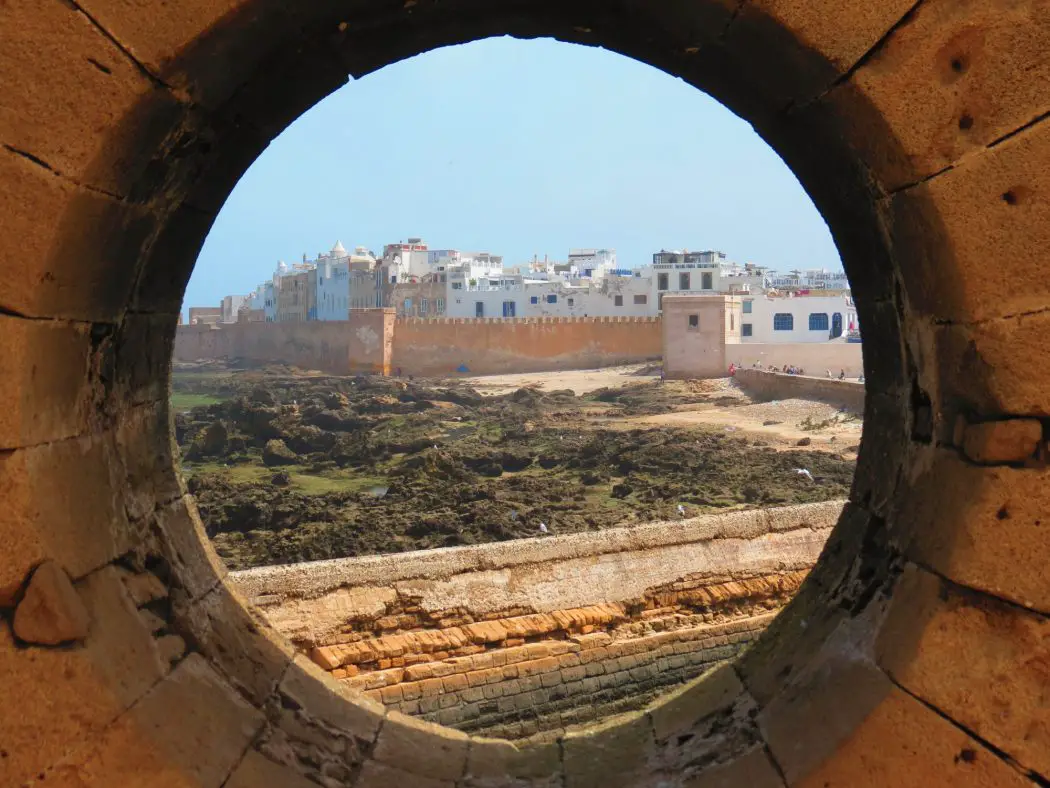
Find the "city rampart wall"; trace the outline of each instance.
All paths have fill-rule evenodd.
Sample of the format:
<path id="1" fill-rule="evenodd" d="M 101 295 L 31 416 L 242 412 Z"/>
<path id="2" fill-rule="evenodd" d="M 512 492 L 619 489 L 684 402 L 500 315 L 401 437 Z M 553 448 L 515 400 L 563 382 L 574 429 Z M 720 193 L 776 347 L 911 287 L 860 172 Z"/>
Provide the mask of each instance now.
<path id="1" fill-rule="evenodd" d="M 392 365 L 407 374 L 426 376 L 452 375 L 463 368 L 473 375 L 592 368 L 658 359 L 662 354 L 660 318 L 630 318 L 594 317 L 590 318 L 442 319 L 405 319 L 397 320 Z"/>
<path id="2" fill-rule="evenodd" d="M 281 363 L 338 374 L 399 371 L 406 375 L 430 376 L 475 375 L 591 368 L 659 359 L 662 353 L 660 318 L 522 318 L 510 319 L 406 318 L 394 320 L 392 310 L 352 310 L 350 321 L 314 321 L 303 323 L 259 323 L 212 326 L 179 326 L 174 349 L 174 360 L 241 359 L 265 363 Z"/>
<path id="3" fill-rule="evenodd" d="M 400 711 L 474 732 L 517 738 L 550 731 L 641 705 L 664 689 L 687 680 L 729 658 L 761 632 L 804 579 L 841 512 L 842 501 L 730 513 L 609 531 L 255 569 L 232 573 L 231 582 L 263 611 L 269 622 L 335 678 Z"/>
<path id="4" fill-rule="evenodd" d="M 364 372 L 388 374 L 393 338 L 393 311 L 381 309 L 352 311 L 349 321 L 274 322 L 224 324 L 219 326 L 191 325 L 178 327 L 172 358 L 177 361 L 192 361 L 208 359 L 239 359 L 261 363 L 279 363 L 337 374 Z"/>
<path id="5" fill-rule="evenodd" d="M 741 387 L 751 396 L 764 400 L 774 400 L 798 398 L 822 401 L 860 413 L 864 410 L 865 384 L 856 381 L 831 379 L 775 373 L 745 368 L 737 371 L 735 376 Z"/>

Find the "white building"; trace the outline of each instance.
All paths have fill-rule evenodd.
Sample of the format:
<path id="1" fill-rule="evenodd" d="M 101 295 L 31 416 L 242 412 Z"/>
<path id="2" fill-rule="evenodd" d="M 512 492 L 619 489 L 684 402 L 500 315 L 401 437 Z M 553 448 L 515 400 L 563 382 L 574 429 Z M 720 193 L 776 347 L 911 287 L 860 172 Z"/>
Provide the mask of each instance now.
<path id="1" fill-rule="evenodd" d="M 428 247 L 421 238 L 409 238 L 407 243 L 387 244 L 384 248 L 382 259 L 382 265 L 388 269 L 392 284 L 402 281 L 411 276 L 421 277 L 430 272 L 430 259 Z"/>
<path id="2" fill-rule="evenodd" d="M 568 256 L 568 263 L 574 271 L 575 277 L 599 279 L 617 269 L 616 253 L 614 249 L 571 249 Z"/>
<path id="3" fill-rule="evenodd" d="M 793 270 L 785 274 L 775 274 L 771 279 L 770 286 L 778 288 L 808 289 L 849 290 L 850 286 L 844 271 L 830 271 L 822 269 Z"/>
<path id="4" fill-rule="evenodd" d="M 639 276 L 606 276 L 599 281 L 580 283 L 528 280 L 517 274 L 516 281 L 511 276 L 505 277 L 503 286 L 483 284 L 456 289 L 448 288 L 446 312 L 447 316 L 464 318 L 483 317 L 640 317 L 654 314 L 652 302 L 650 281 Z"/>
<path id="5" fill-rule="evenodd" d="M 802 295 L 771 291 L 742 297 L 741 342 L 770 343 L 790 342 L 794 343 L 825 342 L 859 330 L 859 322 L 855 305 L 849 292 L 821 295 Z"/>
<path id="6" fill-rule="evenodd" d="M 662 296 L 667 293 L 742 293 L 763 289 L 769 281 L 764 269 L 751 265 L 742 266 L 729 262 L 724 252 L 710 250 L 697 252 L 661 250 L 653 255 L 653 266 L 642 270 L 646 276 L 650 271 L 656 311 L 660 311 Z"/>

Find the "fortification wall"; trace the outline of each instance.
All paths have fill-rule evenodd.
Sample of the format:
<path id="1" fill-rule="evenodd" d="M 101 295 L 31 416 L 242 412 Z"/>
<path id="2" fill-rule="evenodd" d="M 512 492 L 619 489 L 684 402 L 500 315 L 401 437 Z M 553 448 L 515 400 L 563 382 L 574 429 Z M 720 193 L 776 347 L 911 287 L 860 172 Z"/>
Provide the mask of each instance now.
<path id="1" fill-rule="evenodd" d="M 399 711 L 484 734 L 520 738 L 640 706 L 664 688 L 687 680 L 733 655 L 756 636 L 802 583 L 842 510 L 841 501 L 731 513 L 594 533 L 256 569 L 231 574 L 232 582 L 262 609 L 271 624 L 338 680 Z"/>
<path id="2" fill-rule="evenodd" d="M 238 358 L 263 363 L 281 363 L 338 374 L 350 374 L 358 372 L 388 373 L 393 339 L 393 310 L 354 310 L 349 321 L 313 321 L 305 323 L 241 323 L 212 326 L 191 325 L 178 327 L 172 357 L 178 361 L 194 361 L 204 359 Z"/>
<path id="3" fill-rule="evenodd" d="M 257 323 L 178 326 L 173 358 L 179 361 L 236 358 L 266 363 L 281 363 L 340 374 L 400 370 L 405 375 L 450 376 L 465 368 L 471 374 L 493 374 L 591 368 L 657 359 L 662 355 L 660 318 L 601 318 L 435 319 L 409 318 L 394 320 L 393 310 L 352 310 L 350 321 L 313 321 L 305 323 Z"/>
<path id="4" fill-rule="evenodd" d="M 865 384 L 854 381 L 831 379 L 774 373 L 753 369 L 739 369 L 735 376 L 741 387 L 751 396 L 765 400 L 800 398 L 822 401 L 860 413 L 864 411 Z"/>
<path id="5" fill-rule="evenodd" d="M 786 365 L 800 367 L 812 374 L 823 375 L 830 368 L 836 376 L 842 369 L 852 378 L 863 374 L 862 344 L 839 341 L 815 343 L 743 343 L 726 345 L 726 367 L 731 363 L 744 367 L 751 367 L 756 361 L 766 366 L 775 366 L 781 368 Z"/>
<path id="6" fill-rule="evenodd" d="M 472 374 L 495 374 L 603 367 L 658 358 L 662 355 L 660 318 L 611 318 L 403 319 L 396 322 L 392 365 L 407 374 L 434 376 L 452 375 L 463 366 Z"/>

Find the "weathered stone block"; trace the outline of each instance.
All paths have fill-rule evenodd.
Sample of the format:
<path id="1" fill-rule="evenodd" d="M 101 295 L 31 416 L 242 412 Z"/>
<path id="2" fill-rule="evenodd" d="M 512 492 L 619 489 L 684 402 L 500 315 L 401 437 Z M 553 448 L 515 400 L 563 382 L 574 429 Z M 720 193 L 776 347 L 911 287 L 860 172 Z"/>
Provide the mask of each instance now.
<path id="1" fill-rule="evenodd" d="M 103 190 L 123 193 L 141 172 L 154 148 L 163 140 L 167 124 L 155 122 L 158 114 L 170 123 L 176 118 L 178 102 L 170 92 L 154 86 L 113 42 L 77 9 L 60 3 L 42 4 L 23 1 L 5 4 L 0 19 L 0 72 L 25 74 L 21 79 L 5 81 L 0 99 L 0 136 L 10 145 L 47 162 L 54 170 Z M 63 111 L 56 111 L 55 97 L 61 96 Z"/>
<path id="2" fill-rule="evenodd" d="M 17 648 L 7 623 L 0 621 L 0 684 L 4 685 L 7 707 L 18 710 L 18 714 L 0 715 L 0 738 L 7 756 L 0 759 L 0 784 L 20 785 L 62 757 L 85 746 L 154 685 L 164 673 L 153 649 L 152 639 L 139 620 L 113 568 L 106 568 L 89 576 L 78 584 L 78 591 L 93 623 L 86 640 L 76 649 Z"/>
<path id="3" fill-rule="evenodd" d="M 808 3 L 791 0 L 757 0 L 741 7 L 725 35 L 726 49 L 740 53 L 740 66 L 752 72 L 754 80 L 763 82 L 770 99 L 783 106 L 789 103 L 803 104 L 828 87 L 839 76 L 847 71 L 910 7 L 908 0 L 897 0 L 876 6 L 851 7 L 849 25 L 842 25 L 841 7 L 830 0 Z M 772 51 L 782 58 L 790 55 L 791 61 L 774 70 L 767 58 Z"/>
<path id="4" fill-rule="evenodd" d="M 1042 573 L 1022 570 L 1030 561 L 1037 566 L 1050 564 L 1050 543 L 1044 536 L 1044 523 L 1050 523 L 1050 473 L 1044 470 L 1001 467 L 977 467 L 962 460 L 955 452 L 940 449 L 895 504 L 893 521 L 897 539 L 909 556 L 958 583 L 985 591 L 1036 609 L 1050 612 L 1050 589 Z M 928 496 L 928 490 L 942 490 L 942 495 Z"/>
<path id="5" fill-rule="evenodd" d="M 55 561 L 46 561 L 34 570 L 21 601 L 15 611 L 13 623 L 14 634 L 21 640 L 31 644 L 52 645 L 81 640 L 87 637 L 90 623 L 88 612 L 65 571 Z"/>
<path id="6" fill-rule="evenodd" d="M 635 784 L 643 772 L 646 758 L 653 749 L 653 730 L 646 714 L 636 713 L 612 717 L 582 731 L 567 733 L 563 740 L 563 763 L 567 788 L 630 786 Z"/>
<path id="7" fill-rule="evenodd" d="M 131 541 L 111 435 L 103 434 L 87 438 L 73 439 L 0 454 L 0 499 L 5 503 L 0 518 L 0 532 L 4 545 L 4 560 L 0 565 L 0 598 L 21 585 L 34 565 L 51 558 L 64 567 L 74 580 L 103 565 L 130 549 Z"/>
<path id="8" fill-rule="evenodd" d="M 862 722 L 893 690 L 891 682 L 871 663 L 848 657 L 849 652 L 844 648 L 844 653 L 819 657 L 801 673 L 795 681 L 785 686 L 759 714 L 757 721 L 772 754 L 791 786 L 812 771 L 850 737 Z"/>
<path id="9" fill-rule="evenodd" d="M 560 749 L 557 742 L 532 743 L 519 747 L 507 741 L 475 737 L 471 739 L 466 774 L 465 785 L 475 788 L 494 788 L 502 782 L 513 780 L 528 780 L 530 786 L 544 778 L 549 779 L 552 785 L 560 785 L 561 777 Z"/>
<path id="10" fill-rule="evenodd" d="M 947 785 L 980 788 L 1021 788 L 1032 784 L 1019 772 L 957 727 L 895 687 L 879 704 L 823 762 L 798 781 L 789 778 L 789 784 L 801 788 L 824 788 L 828 786 L 848 786 L 852 788 L 884 788 L 891 785 Z"/>
<path id="11" fill-rule="evenodd" d="M 1050 313 L 1041 311 L 1031 314 L 1022 314 L 1010 319 L 988 321 L 974 325 L 940 325 L 933 331 L 937 352 L 936 361 L 943 400 L 959 402 L 969 411 L 990 415 L 1001 414 L 1021 414 L 1038 417 L 1050 416 L 1050 388 L 1039 371 L 1050 367 Z"/>
<path id="12" fill-rule="evenodd" d="M 170 504 L 156 514 L 157 524 L 164 538 L 163 545 L 177 581 L 184 588 L 191 599 L 196 599 L 214 589 L 227 572 L 225 565 L 214 551 L 203 528 L 192 497 L 186 496 Z"/>
<path id="13" fill-rule="evenodd" d="M 228 584 L 220 583 L 217 587 L 185 609 L 177 609 L 180 625 L 190 632 L 200 652 L 225 674 L 226 678 L 239 688 L 256 704 L 262 704 L 275 690 L 278 682 L 294 656 L 294 648 L 283 636 L 271 629 L 264 619 L 246 608 L 245 603 Z"/>
<path id="14" fill-rule="evenodd" d="M 58 784 L 91 785 L 155 785 L 159 774 L 178 774 L 189 783 L 207 788 L 218 788 L 232 771 L 263 723 L 262 715 L 253 709 L 209 667 L 200 655 L 190 655 L 165 679 L 127 713 L 110 726 L 101 739 L 86 754 L 56 768 L 53 776 Z"/>
<path id="15" fill-rule="evenodd" d="M 392 765 L 416 775 L 452 781 L 458 779 L 463 773 L 467 755 L 468 736 L 458 731 L 410 718 L 392 711 L 387 716 L 379 734 L 374 754 L 375 759 L 385 764 Z"/>
<path id="16" fill-rule="evenodd" d="M 294 769 L 270 760 L 251 748 L 224 786 L 224 788 L 316 788 L 316 784 L 308 780 Z"/>
<path id="17" fill-rule="evenodd" d="M 948 0 L 923 3 L 844 84 L 830 94 L 846 125 L 846 132 L 879 180 L 891 190 L 939 171 L 972 151 L 976 152 L 1046 111 L 1046 97 L 1038 87 L 1048 79 L 1050 68 L 1042 57 L 1047 47 L 1048 31 L 1038 21 L 1042 11 L 1036 3 L 1020 3 L 1006 6 L 970 0 L 962 4 Z M 852 92 L 862 101 L 849 99 Z"/>
<path id="18" fill-rule="evenodd" d="M 744 692 L 744 688 L 731 665 L 722 665 L 670 693 L 659 698 L 647 708 L 653 723 L 655 737 L 659 740 L 690 730 L 699 720 L 731 705 Z"/>
<path id="19" fill-rule="evenodd" d="M 1050 203 L 1037 197 L 1050 186 L 1050 174 L 1031 167 L 1029 162 L 1050 155 L 1050 129 L 1043 123 L 965 161 L 938 176 L 892 197 L 892 232 L 895 246 L 909 256 L 910 264 L 901 268 L 913 309 L 942 321 L 971 322 L 1038 311 L 1050 304 L 1050 284 L 1045 283 L 1038 255 L 1050 241 Z M 980 118 L 979 108 L 970 107 L 959 110 Z M 986 261 L 993 256 L 1002 263 L 989 268 Z M 1010 286 L 1023 281 L 1024 287 Z M 953 127 L 948 133 L 959 134 Z"/>
<path id="20" fill-rule="evenodd" d="M 345 732 L 367 743 L 374 741 L 385 712 L 383 706 L 347 689 L 340 683 L 333 680 L 306 657 L 298 655 L 285 673 L 280 685 L 280 692 L 295 701 L 306 716 L 323 721 L 328 726 Z"/>
<path id="21" fill-rule="evenodd" d="M 910 566 L 903 576 L 877 645 L 879 662 L 898 683 L 985 740 L 1011 755 L 1021 764 L 1042 773 L 1050 773 L 1050 712 L 1043 700 L 1047 688 L 1044 666 L 1050 662 L 1050 621 L 1042 616 L 949 584 L 922 569 Z"/>
<path id="22" fill-rule="evenodd" d="M 361 771 L 355 783 L 355 788 L 406 788 L 410 785 L 414 788 L 454 788 L 454 782 L 402 770 L 390 765 L 371 760 L 364 763 Z"/>
<path id="23" fill-rule="evenodd" d="M 1009 419 L 968 425 L 964 431 L 962 448 L 967 457 L 972 461 L 983 464 L 1022 463 L 1034 456 L 1037 448 L 1043 437 L 1042 423 L 1035 419 Z"/>
<path id="24" fill-rule="evenodd" d="M 685 788 L 752 788 L 785 788 L 785 784 L 780 776 L 764 747 L 757 747 L 739 755 L 728 762 L 702 771 L 698 774 L 687 778 L 684 784 Z"/>
<path id="25" fill-rule="evenodd" d="M 85 326 L 19 319 L 0 315 L 0 403 L 0 449 L 21 447 L 68 438 L 86 430 L 90 392 L 87 380 L 90 340 Z"/>

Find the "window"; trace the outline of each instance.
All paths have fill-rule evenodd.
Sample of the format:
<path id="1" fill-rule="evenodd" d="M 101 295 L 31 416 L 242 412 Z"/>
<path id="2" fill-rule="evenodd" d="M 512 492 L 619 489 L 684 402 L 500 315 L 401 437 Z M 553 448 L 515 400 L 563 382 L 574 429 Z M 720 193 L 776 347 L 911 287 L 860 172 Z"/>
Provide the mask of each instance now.
<path id="1" fill-rule="evenodd" d="M 407 313 L 411 311 L 412 301 L 409 297 L 404 300 L 404 311 Z"/>
<path id="2" fill-rule="evenodd" d="M 699 331 L 699 315 L 695 314 L 690 314 L 692 315 L 688 315 L 688 330 L 693 331 Z"/>
<path id="3" fill-rule="evenodd" d="M 749 337 L 753 336 L 753 327 L 751 323 L 742 323 L 741 330 L 742 328 L 742 337 Z"/>
<path id="4" fill-rule="evenodd" d="M 633 303 L 637 305 L 642 305 L 647 304 L 647 295 L 633 295 Z"/>
<path id="5" fill-rule="evenodd" d="M 443 298 L 435 299 L 435 309 L 437 314 L 444 314 L 445 310 L 445 302 Z"/>
<path id="6" fill-rule="evenodd" d="M 744 300 L 742 306 L 742 310 L 743 314 L 752 314 L 753 301 L 749 300 Z"/>
<path id="7" fill-rule="evenodd" d="M 707 290 L 713 289 L 713 277 L 712 273 L 702 273 L 702 289 Z"/>
<path id="8" fill-rule="evenodd" d="M 619 307 L 623 307 L 623 295 L 618 295 L 614 297 L 614 305 Z"/>
<path id="9" fill-rule="evenodd" d="M 668 289 L 668 273 L 659 273 L 658 276 L 658 290 L 664 291 Z"/>
<path id="10" fill-rule="evenodd" d="M 452 286 L 452 289 L 460 290 L 463 286 L 462 282 L 453 282 L 451 286 Z"/>
<path id="11" fill-rule="evenodd" d="M 679 290 L 689 291 L 690 287 L 690 272 L 683 272 L 679 274 Z"/>
<path id="12" fill-rule="evenodd" d="M 539 303 L 539 298 L 536 296 L 532 296 L 530 299 L 530 303 L 534 305 Z"/>
<path id="13" fill-rule="evenodd" d="M 504 318 L 511 317 L 515 317 L 516 311 L 516 305 L 514 301 L 504 301 L 502 305 L 502 313 Z"/>
<path id="14" fill-rule="evenodd" d="M 475 317 L 484 317 L 484 303 L 481 301 L 477 301 L 475 304 Z"/>
<path id="15" fill-rule="evenodd" d="M 574 299 L 570 297 L 568 300 L 568 306 L 570 307 L 574 306 Z"/>
<path id="16" fill-rule="evenodd" d="M 735 315 L 731 313 L 730 314 L 730 331 L 735 331 Z"/>
<path id="17" fill-rule="evenodd" d="M 827 313 L 811 313 L 809 316 L 809 330 L 814 331 L 825 331 L 829 330 L 829 318 Z"/>
<path id="18" fill-rule="evenodd" d="M 427 315 L 429 308 L 429 301 L 425 298 L 421 298 L 419 305 L 419 311 L 420 315 Z"/>
<path id="19" fill-rule="evenodd" d="M 775 313 L 773 320 L 773 327 L 774 331 L 793 331 L 793 315 L 789 313 Z"/>
<path id="20" fill-rule="evenodd" d="M 550 294 L 546 296 L 546 302 L 549 304 L 553 304 L 557 303 L 557 294 Z"/>

